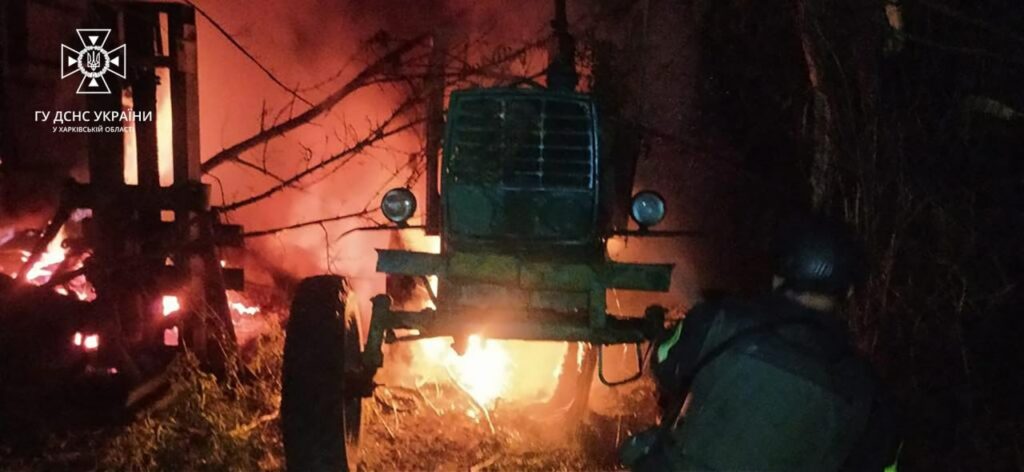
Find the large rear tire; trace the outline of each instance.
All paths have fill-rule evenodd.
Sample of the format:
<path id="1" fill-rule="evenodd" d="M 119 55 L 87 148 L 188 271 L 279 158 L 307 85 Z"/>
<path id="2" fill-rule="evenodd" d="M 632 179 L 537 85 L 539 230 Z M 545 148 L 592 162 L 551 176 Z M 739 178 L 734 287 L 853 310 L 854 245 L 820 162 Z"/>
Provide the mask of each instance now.
<path id="1" fill-rule="evenodd" d="M 320 472 L 355 471 L 359 461 L 358 446 L 364 423 L 362 415 L 363 386 L 354 384 L 360 381 L 353 373 L 353 366 L 359 365 L 361 350 L 359 319 L 354 297 L 345 280 L 337 276 L 318 276 L 305 279 L 300 284 L 292 303 L 290 317 L 287 321 L 282 385 L 281 418 L 287 469 L 293 472 Z"/>

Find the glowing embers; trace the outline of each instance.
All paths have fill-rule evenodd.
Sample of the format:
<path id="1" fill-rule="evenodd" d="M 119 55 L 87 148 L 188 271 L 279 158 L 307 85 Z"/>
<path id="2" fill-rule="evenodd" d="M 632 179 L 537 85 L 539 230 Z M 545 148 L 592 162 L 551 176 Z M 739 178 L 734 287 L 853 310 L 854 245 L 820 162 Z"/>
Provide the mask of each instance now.
<path id="1" fill-rule="evenodd" d="M 180 335 L 178 327 L 174 327 L 163 330 L 163 342 L 164 346 L 178 346 L 180 343 Z"/>
<path id="2" fill-rule="evenodd" d="M 51 250 L 52 242 L 34 265 L 28 269 L 25 279 L 35 285 L 41 285 L 47 283 L 53 274 L 54 267 L 65 261 L 65 253 L 61 250 Z M 30 255 L 27 251 L 23 253 L 22 262 L 28 261 Z"/>
<path id="3" fill-rule="evenodd" d="M 183 341 L 182 335 L 188 331 L 180 326 L 188 320 L 187 315 L 193 308 L 193 302 L 185 292 L 178 295 L 162 295 L 158 303 L 154 303 L 154 312 L 159 312 L 164 321 L 161 325 L 163 329 L 162 334 L 162 342 L 164 346 L 175 347 L 181 345 Z M 230 290 L 226 292 L 227 298 L 227 304 L 232 316 L 235 330 L 237 334 L 242 326 L 263 326 L 263 322 L 255 319 L 256 315 L 262 312 L 262 308 L 246 299 L 241 293 Z"/>
<path id="4" fill-rule="evenodd" d="M 174 295 L 163 295 L 161 298 L 160 309 L 162 317 L 166 318 L 182 311 L 182 306 L 179 297 Z M 176 326 L 163 329 L 162 341 L 164 346 L 178 346 L 180 343 L 179 328 Z"/>
<path id="5" fill-rule="evenodd" d="M 162 308 L 162 314 L 165 318 L 181 310 L 181 305 L 179 300 L 177 296 L 169 295 L 163 295 L 161 304 Z"/>
<path id="6" fill-rule="evenodd" d="M 241 315 L 252 316 L 260 312 L 260 308 L 255 306 L 247 306 L 243 303 L 239 302 L 231 302 L 230 305 L 232 311 Z"/>
<path id="7" fill-rule="evenodd" d="M 49 283 L 55 273 L 75 271 L 82 268 L 88 255 L 81 255 L 68 259 L 68 253 L 63 242 L 67 239 L 64 227 L 58 233 L 36 260 L 26 271 L 24 279 L 29 283 L 38 286 Z M 94 300 L 96 296 L 93 288 L 83 276 L 79 275 L 54 287 L 54 291 L 62 295 L 69 295 L 74 294 L 79 300 L 86 301 Z M 20 258 L 23 263 L 29 260 L 31 253 L 23 250 Z"/>
<path id="8" fill-rule="evenodd" d="M 234 314 L 245 316 L 254 316 L 262 311 L 260 307 L 248 301 L 242 294 L 235 291 L 230 290 L 225 293 L 227 293 L 228 303 L 229 307 Z"/>
<path id="9" fill-rule="evenodd" d="M 232 291 L 227 291 L 228 305 L 232 312 L 238 315 L 247 316 L 253 316 L 261 312 L 261 308 L 249 302 L 239 293 Z M 163 295 L 161 303 L 163 316 L 167 317 L 182 310 L 181 302 L 177 296 L 169 295 Z"/>
<path id="10" fill-rule="evenodd" d="M 98 350 L 100 343 L 99 335 L 94 333 L 83 334 L 82 332 L 76 332 L 72 339 L 72 345 L 79 347 L 85 351 L 94 351 Z"/>

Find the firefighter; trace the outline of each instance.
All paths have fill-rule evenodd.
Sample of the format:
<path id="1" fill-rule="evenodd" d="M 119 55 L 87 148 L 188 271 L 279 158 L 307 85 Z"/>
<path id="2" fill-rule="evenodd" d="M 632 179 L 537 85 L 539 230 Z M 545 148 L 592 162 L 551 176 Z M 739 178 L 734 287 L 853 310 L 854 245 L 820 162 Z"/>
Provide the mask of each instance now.
<path id="1" fill-rule="evenodd" d="M 807 220 L 787 227 L 778 243 L 772 294 L 752 303 L 728 298 L 700 303 L 656 345 L 653 367 L 664 414 L 658 427 L 629 438 L 620 451 L 621 461 L 632 470 L 784 471 L 872 471 L 893 470 L 898 449 L 893 408 L 869 364 L 856 354 L 840 314 L 861 276 L 859 250 L 844 227 L 819 220 Z"/>

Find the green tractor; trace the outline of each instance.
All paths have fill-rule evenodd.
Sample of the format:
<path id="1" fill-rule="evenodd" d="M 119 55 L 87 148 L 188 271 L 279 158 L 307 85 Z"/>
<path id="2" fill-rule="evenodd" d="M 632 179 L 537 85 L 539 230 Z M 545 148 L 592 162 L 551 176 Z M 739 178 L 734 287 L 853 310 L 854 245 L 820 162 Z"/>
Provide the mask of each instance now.
<path id="1" fill-rule="evenodd" d="M 362 422 L 361 403 L 374 390 L 373 376 L 383 363 L 382 345 L 434 337 L 452 337 L 455 352 L 463 353 L 470 334 L 492 339 L 585 342 L 597 346 L 649 341 L 664 324 L 664 310 L 654 305 L 638 316 L 613 316 L 606 311 L 606 292 L 610 289 L 668 291 L 673 265 L 621 263 L 610 260 L 605 249 L 607 238 L 624 232 L 613 232 L 602 187 L 597 110 L 593 98 L 567 89 L 488 88 L 452 91 L 444 132 L 440 177 L 440 254 L 378 249 L 377 272 L 422 278 L 437 276 L 436 293 L 429 293 L 434 306 L 415 312 L 394 310 L 389 295 L 378 295 L 372 299 L 372 312 L 364 345 L 354 295 L 341 276 L 319 276 L 302 280 L 292 304 L 285 349 L 281 421 L 289 470 L 354 470 Z M 639 192 L 633 199 L 629 212 L 640 228 L 630 234 L 653 234 L 648 228 L 662 221 L 666 203 L 654 192 Z M 382 199 L 381 213 L 401 231 L 419 206 L 411 190 L 400 188 L 389 191 Z"/>

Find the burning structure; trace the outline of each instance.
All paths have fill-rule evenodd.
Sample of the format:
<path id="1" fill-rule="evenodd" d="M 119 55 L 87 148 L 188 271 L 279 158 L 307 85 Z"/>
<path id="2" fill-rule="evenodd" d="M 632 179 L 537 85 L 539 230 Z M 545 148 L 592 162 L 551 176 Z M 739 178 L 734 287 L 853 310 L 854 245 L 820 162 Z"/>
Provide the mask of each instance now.
<path id="1" fill-rule="evenodd" d="M 131 77 L 114 83 L 115 93 L 90 95 L 86 110 L 73 112 L 72 116 L 117 117 L 114 128 L 127 131 L 90 133 L 87 141 L 88 183 L 71 181 L 64 186 L 49 221 L 19 262 L 5 266 L 19 283 L 30 283 L 68 295 L 70 291 L 89 304 L 90 331 L 76 330 L 75 343 L 88 350 L 101 351 L 112 367 L 139 382 L 149 374 L 137 363 L 138 353 L 163 344 L 177 345 L 177 333 L 192 335 L 189 345 L 221 372 L 234 342 L 226 289 L 241 289 L 241 272 L 223 267 L 216 246 L 240 243 L 239 228 L 220 225 L 209 211 L 208 188 L 200 182 L 198 144 L 198 106 L 194 17 L 190 8 L 172 4 L 114 4 L 89 9 L 89 21 L 98 28 L 80 31 L 83 39 L 94 44 L 119 43 L 132 50 Z M 5 296 L 18 296 L 16 286 Z M 68 56 L 69 63 L 86 59 Z M 99 48 L 92 54 L 107 53 Z"/>
<path id="2" fill-rule="evenodd" d="M 534 267 L 530 308 L 555 325 L 541 320 L 491 332 L 467 318 L 442 330 L 430 314 L 399 321 L 400 313 L 378 305 L 366 341 L 355 329 L 345 335 L 347 350 L 369 342 L 359 386 L 349 374 L 339 376 L 347 396 L 368 396 L 374 372 L 384 360 L 381 343 L 432 336 L 454 336 L 454 352 L 446 342 L 423 341 L 414 345 L 409 368 L 441 369 L 478 407 L 467 414 L 486 416 L 497 400 L 514 392 L 538 401 L 553 395 L 558 380 L 585 364 L 574 407 L 578 416 L 587 398 L 597 352 L 559 344 L 533 353 L 481 337 L 639 343 L 644 337 L 642 325 L 660 320 L 607 319 L 605 288 L 666 290 L 670 266 L 614 264 L 604 260 L 602 245 L 611 222 L 612 192 L 598 192 L 611 166 L 599 154 L 594 101 L 572 92 L 577 79 L 563 5 L 558 14 L 559 42 L 546 80 L 561 89 L 550 94 L 539 89 L 536 75 L 507 74 L 510 61 L 534 54 L 542 42 L 474 64 L 454 61 L 446 38 L 437 35 L 398 42 L 362 72 L 321 103 L 311 103 L 295 91 L 293 98 L 311 105 L 305 113 L 279 115 L 254 135 L 202 162 L 199 157 L 198 80 L 195 9 L 179 3 L 93 2 L 55 10 L 63 17 L 79 17 L 87 28 L 76 28 L 83 50 L 62 45 L 61 76 L 81 75 L 79 109 L 39 112 L 54 132 L 69 133 L 84 152 L 69 161 L 72 176 L 35 215 L 12 203 L 25 188 L 6 186 L 16 224 L 6 226 L 4 300 L 17 301 L 5 317 L 30 319 L 32 300 L 40 298 L 66 305 L 57 316 L 69 355 L 83 357 L 86 371 L 121 380 L 131 391 L 126 404 L 137 404 L 183 348 L 198 357 L 201 367 L 226 380 L 236 369 L 238 319 L 261 311 L 238 298 L 244 273 L 228 266 L 228 247 L 240 247 L 242 240 L 336 220 L 365 217 L 368 212 L 245 233 L 240 226 L 220 223 L 227 213 L 262 200 L 385 138 L 425 122 L 425 157 L 409 159 L 409 187 L 422 177 L 428 182 L 448 181 L 466 191 L 484 191 L 495 182 L 474 170 L 486 157 L 455 159 L 454 133 L 474 133 L 472 124 L 444 131 L 444 110 L 451 87 L 484 78 L 506 95 L 463 95 L 467 110 L 484 107 L 485 141 L 516 133 L 539 142 L 501 144 L 504 193 L 514 200 L 508 215 L 483 226 L 527 239 L 553 238 L 571 243 L 576 265 Z M 345 149 L 251 197 L 211 207 L 211 190 L 201 175 L 227 162 L 246 164 L 239 155 L 311 121 L 358 88 L 414 77 L 420 67 L 425 77 L 391 116 Z M 387 250 L 379 267 L 397 276 L 433 276 L 433 284 L 413 278 L 413 287 L 442 307 L 467 297 L 448 295 L 460 277 L 429 271 L 431 253 Z M 21 2 L 4 13 L 5 37 L 16 38 L 10 78 L 31 74 L 34 32 L 9 26 L 32 25 L 50 6 Z M 425 185 L 427 235 L 440 235 L 447 222 L 484 213 L 466 207 L 442 216 L 442 197 L 435 185 Z M 332 359 L 333 346 L 308 342 L 301 308 L 289 321 L 289 345 L 317 347 L 314 357 L 329 362 L 355 362 L 351 354 Z M 294 410 L 294 377 L 331 372 L 285 362 L 285 431 Z M 395 215 L 396 210 L 416 204 L 412 191 L 385 194 L 385 217 L 405 228 L 411 214 Z M 663 217 L 664 201 L 653 192 L 637 200 L 638 220 L 650 225 Z M 543 372 L 522 370 L 527 384 L 512 388 L 513 356 L 547 358 Z M 480 284 L 463 287 L 464 296 L 478 290 L 476 303 L 497 306 L 509 301 Z M 583 206 L 572 229 L 554 227 L 569 198 Z M 5 141 L 5 155 L 22 156 L 35 144 L 31 134 Z M 333 310 L 329 299 L 304 300 L 301 287 L 298 305 L 319 304 L 313 311 Z M 446 196 L 449 208 L 481 201 L 472 195 Z M 40 103 L 11 99 L 10 117 Z M 439 164 L 443 146 L 447 161 L 468 163 L 456 172 Z M 530 217 L 529 207 L 540 197 L 547 209 Z M 504 126 L 506 104 L 522 116 Z M 76 121 L 111 121 L 100 126 L 60 126 Z M 14 157 L 5 166 L 15 170 L 31 167 Z M 458 147 L 487 145 L 464 137 Z M 479 261 L 463 260 L 460 265 L 470 271 Z M 515 311 L 510 305 L 502 312 L 509 323 Z M 450 235 L 441 240 L 444 248 L 455 247 Z M 251 164 L 247 165 L 271 177 L 274 172 Z M 495 261 L 517 256 L 494 253 Z M 396 71 L 394 61 L 407 63 Z"/>

